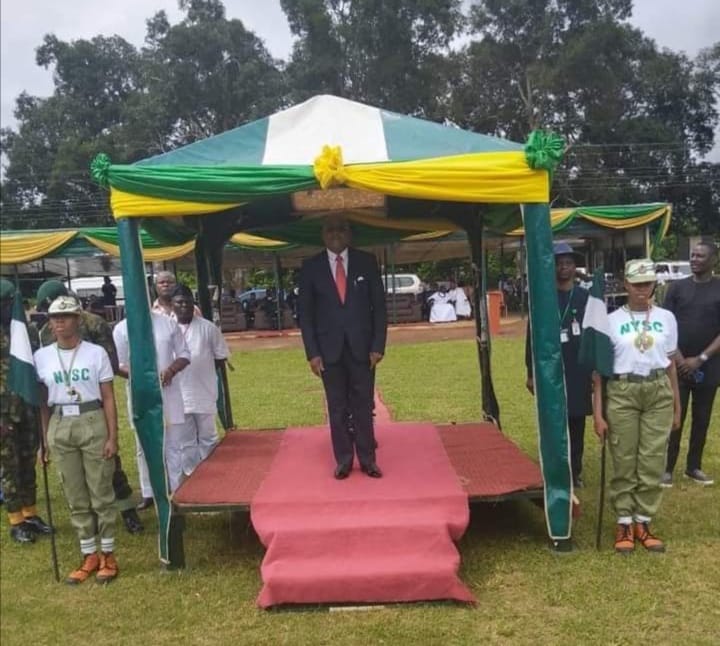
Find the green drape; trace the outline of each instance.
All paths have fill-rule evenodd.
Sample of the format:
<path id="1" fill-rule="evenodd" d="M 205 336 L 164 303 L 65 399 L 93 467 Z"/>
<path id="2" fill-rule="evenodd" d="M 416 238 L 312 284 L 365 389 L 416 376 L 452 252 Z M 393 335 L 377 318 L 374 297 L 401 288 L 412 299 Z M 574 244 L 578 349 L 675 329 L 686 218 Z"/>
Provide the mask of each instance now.
<path id="1" fill-rule="evenodd" d="M 119 243 L 121 248 L 123 282 L 125 294 L 125 308 L 130 349 L 130 394 L 132 399 L 133 423 L 147 462 L 159 523 L 159 556 L 163 563 L 170 564 L 169 540 L 171 513 L 164 457 L 164 428 L 163 405 L 156 360 L 156 352 L 139 235 L 139 221 L 131 219 L 119 219 L 118 224 Z"/>
<path id="2" fill-rule="evenodd" d="M 527 266 L 529 301 L 530 327 L 533 351 L 533 364 L 541 465 L 545 486 L 545 511 L 549 535 L 555 541 L 570 539 L 572 518 L 571 481 L 567 419 L 567 406 L 560 341 L 560 328 L 558 312 L 552 234 L 548 204 L 526 204 L 523 213 L 527 244 Z"/>

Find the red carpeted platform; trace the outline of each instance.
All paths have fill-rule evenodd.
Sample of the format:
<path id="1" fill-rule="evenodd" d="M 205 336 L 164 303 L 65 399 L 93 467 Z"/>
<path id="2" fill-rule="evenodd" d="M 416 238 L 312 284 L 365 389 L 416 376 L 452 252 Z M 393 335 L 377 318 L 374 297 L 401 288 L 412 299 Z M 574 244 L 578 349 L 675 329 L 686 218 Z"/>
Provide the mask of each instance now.
<path id="1" fill-rule="evenodd" d="M 284 604 L 390 602 L 447 599 L 473 601 L 472 595 L 457 577 L 460 559 L 455 543 L 463 535 L 469 520 L 468 501 L 442 445 L 437 429 L 431 424 L 380 423 L 375 432 L 380 445 L 379 460 L 386 477 L 373 480 L 355 469 L 347 480 L 337 481 L 332 476 L 334 465 L 326 428 L 288 429 L 276 457 L 251 504 L 251 521 L 267 550 L 261 568 L 263 587 L 257 602 L 262 608 Z"/>

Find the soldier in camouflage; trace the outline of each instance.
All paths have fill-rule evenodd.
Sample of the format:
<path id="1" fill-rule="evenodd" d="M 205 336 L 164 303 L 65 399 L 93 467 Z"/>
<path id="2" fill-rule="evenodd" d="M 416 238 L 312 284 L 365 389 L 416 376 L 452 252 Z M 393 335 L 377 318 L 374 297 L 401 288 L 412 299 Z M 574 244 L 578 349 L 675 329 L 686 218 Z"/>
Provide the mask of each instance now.
<path id="1" fill-rule="evenodd" d="M 36 507 L 36 479 L 35 466 L 38 448 L 38 424 L 37 411 L 28 405 L 16 394 L 9 390 L 7 382 L 10 362 L 10 332 L 15 286 L 3 278 L 0 283 L 0 466 L 2 487 L 10 525 L 10 537 L 18 543 L 33 543 L 37 534 L 49 534 L 53 530 L 38 515 Z M 31 342 L 38 341 L 31 336 Z M 33 350 L 37 348 L 36 342 Z"/>
<path id="2" fill-rule="evenodd" d="M 111 327 L 105 319 L 88 311 L 83 311 L 80 315 L 79 335 L 81 339 L 99 345 L 105 349 L 109 357 L 114 373 L 118 373 L 118 362 L 117 351 L 113 340 Z M 142 532 L 144 528 L 135 508 L 132 498 L 132 489 L 122 466 L 120 457 L 117 453 L 114 458 L 115 462 L 115 471 L 113 477 L 113 483 L 117 504 L 127 530 L 133 534 Z M 68 290 L 62 282 L 55 280 L 48 280 L 41 285 L 37 293 L 37 311 L 46 311 L 52 301 L 59 296 L 68 295 Z M 45 323 L 39 332 L 40 340 L 40 345 L 44 347 L 53 343 L 55 339 L 48 323 Z"/>

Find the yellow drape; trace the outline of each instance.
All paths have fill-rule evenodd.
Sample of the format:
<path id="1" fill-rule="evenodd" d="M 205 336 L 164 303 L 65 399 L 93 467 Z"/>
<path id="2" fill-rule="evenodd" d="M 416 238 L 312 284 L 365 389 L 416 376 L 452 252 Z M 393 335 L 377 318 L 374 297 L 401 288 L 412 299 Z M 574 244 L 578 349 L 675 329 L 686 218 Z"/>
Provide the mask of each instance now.
<path id="1" fill-rule="evenodd" d="M 242 205 L 242 203 L 207 203 L 164 199 L 130 193 L 112 188 L 111 193 L 111 209 L 115 218 L 130 217 L 160 217 L 190 215 L 201 215 L 225 210 Z"/>
<path id="2" fill-rule="evenodd" d="M 194 251 L 195 241 L 194 239 L 180 245 L 155 248 L 143 248 L 142 252 L 144 260 L 149 262 L 154 261 L 166 261 L 182 257 Z M 85 239 L 92 244 L 106 253 L 120 258 L 120 253 L 119 246 L 86 235 Z"/>
<path id="3" fill-rule="evenodd" d="M 287 242 L 275 240 L 256 235 L 245 233 L 237 233 L 232 236 L 231 242 L 240 246 L 253 247 L 260 249 L 264 248 L 269 249 L 276 247 L 283 247 L 287 246 Z"/>
<path id="4" fill-rule="evenodd" d="M 17 235 L 7 234 L 0 235 L 0 264 L 18 264 L 33 261 L 50 255 L 70 241 L 77 235 L 77 231 L 72 231 L 34 233 Z"/>

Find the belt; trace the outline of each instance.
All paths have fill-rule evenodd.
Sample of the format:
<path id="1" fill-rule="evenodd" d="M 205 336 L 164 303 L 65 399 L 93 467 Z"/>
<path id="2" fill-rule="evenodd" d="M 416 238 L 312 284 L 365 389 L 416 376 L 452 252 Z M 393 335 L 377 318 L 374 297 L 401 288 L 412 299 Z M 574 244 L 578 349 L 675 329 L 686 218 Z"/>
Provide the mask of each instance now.
<path id="1" fill-rule="evenodd" d="M 615 374 L 609 379 L 615 380 L 633 382 L 645 382 L 654 381 L 659 379 L 667 373 L 664 369 L 656 369 L 650 371 L 648 375 L 641 376 L 631 373 Z"/>
<path id="2" fill-rule="evenodd" d="M 74 405 L 78 406 L 79 412 L 81 414 L 101 409 L 103 404 L 98 400 L 92 400 L 94 401 L 82 402 L 75 404 L 71 404 L 55 405 L 53 410 L 53 414 L 57 414 L 58 416 L 62 416 L 63 406 L 68 405 Z"/>

